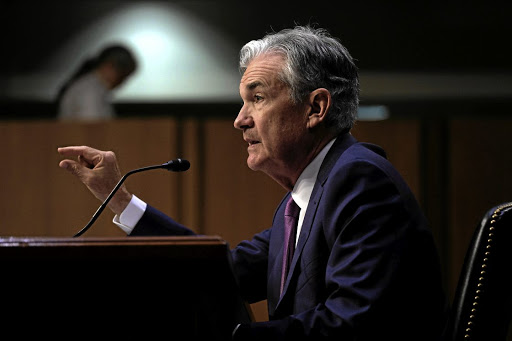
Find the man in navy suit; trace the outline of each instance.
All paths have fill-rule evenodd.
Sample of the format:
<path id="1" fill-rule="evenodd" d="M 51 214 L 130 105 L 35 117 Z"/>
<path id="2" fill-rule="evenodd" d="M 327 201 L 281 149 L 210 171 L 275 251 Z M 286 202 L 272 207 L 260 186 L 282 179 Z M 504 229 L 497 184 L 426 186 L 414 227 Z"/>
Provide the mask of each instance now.
<path id="1" fill-rule="evenodd" d="M 326 31 L 308 26 L 296 26 L 248 43 L 240 51 L 240 67 L 243 73 L 239 87 L 243 105 L 234 123 L 248 145 L 248 165 L 252 170 L 264 172 L 289 191 L 276 209 L 271 228 L 258 233 L 252 240 L 243 241 L 232 250 L 234 269 L 244 298 L 250 303 L 268 299 L 269 321 L 238 325 L 233 333 L 234 340 L 301 340 L 305 339 L 362 340 L 440 340 L 447 318 L 447 299 L 443 291 L 440 266 L 436 247 L 426 220 L 412 192 L 378 146 L 357 141 L 350 132 L 356 119 L 359 91 L 358 71 L 347 49 Z M 187 235 L 193 232 L 130 193 L 123 185 L 108 206 L 116 215 L 113 221 L 129 235 Z M 84 146 L 71 146 L 58 149 L 67 159 L 61 161 L 60 166 L 75 174 L 100 200 L 104 200 L 121 177 L 115 154 Z M 282 278 L 284 243 L 285 207 L 290 195 L 300 209 L 293 245 L 295 250 L 290 260 L 288 273 Z M 78 156 L 78 162 L 69 158 Z"/>

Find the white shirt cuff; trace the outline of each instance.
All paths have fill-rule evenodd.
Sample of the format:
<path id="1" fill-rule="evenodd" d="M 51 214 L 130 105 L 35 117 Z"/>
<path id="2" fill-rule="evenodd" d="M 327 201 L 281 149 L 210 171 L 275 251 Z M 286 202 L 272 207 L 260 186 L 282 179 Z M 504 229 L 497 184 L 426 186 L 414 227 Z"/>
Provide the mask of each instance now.
<path id="1" fill-rule="evenodd" d="M 141 218 L 145 211 L 147 206 L 147 204 L 134 195 L 132 195 L 132 199 L 123 212 L 119 215 L 114 215 L 113 222 L 127 234 L 130 234 L 135 226 Z"/>

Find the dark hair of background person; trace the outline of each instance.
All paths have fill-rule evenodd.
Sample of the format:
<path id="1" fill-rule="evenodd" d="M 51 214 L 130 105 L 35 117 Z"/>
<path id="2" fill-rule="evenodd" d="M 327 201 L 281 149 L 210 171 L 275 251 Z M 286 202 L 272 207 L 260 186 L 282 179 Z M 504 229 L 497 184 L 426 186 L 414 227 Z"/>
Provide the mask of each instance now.
<path id="1" fill-rule="evenodd" d="M 134 72 L 137 67 L 137 62 L 132 52 L 127 48 L 121 45 L 116 44 L 105 47 L 99 54 L 93 57 L 86 59 L 65 83 L 59 89 L 56 99 L 56 103 L 59 103 L 63 95 L 69 86 L 77 79 L 83 75 L 90 72 L 106 62 L 111 62 L 121 75 L 126 76 Z"/>

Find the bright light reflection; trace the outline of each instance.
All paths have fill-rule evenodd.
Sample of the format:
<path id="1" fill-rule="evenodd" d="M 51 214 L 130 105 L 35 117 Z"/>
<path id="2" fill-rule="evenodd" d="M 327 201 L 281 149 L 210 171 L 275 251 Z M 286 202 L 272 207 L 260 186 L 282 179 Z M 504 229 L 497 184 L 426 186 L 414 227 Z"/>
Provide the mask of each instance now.
<path id="1" fill-rule="evenodd" d="M 78 35 L 70 38 L 70 42 L 55 53 L 38 74 L 23 75 L 9 82 L 9 90 L 14 94 L 24 98 L 53 99 L 60 85 L 68 76 L 85 58 L 94 54 L 107 44 L 122 43 L 132 48 L 139 61 L 139 67 L 135 74 L 114 93 L 114 100 L 133 101 L 230 101 L 239 99 L 238 88 L 240 76 L 237 68 L 238 46 L 232 46 L 230 42 L 200 20 L 181 10 L 175 3 L 149 3 L 141 4 L 129 4 L 112 15 L 93 22 Z"/>
<path id="2" fill-rule="evenodd" d="M 132 36 L 132 40 L 135 45 L 142 51 L 142 56 L 144 59 L 149 58 L 157 58 L 161 54 L 166 54 L 171 51 L 166 50 L 165 36 L 161 32 L 155 31 L 151 31 L 147 30 L 136 33 Z"/>

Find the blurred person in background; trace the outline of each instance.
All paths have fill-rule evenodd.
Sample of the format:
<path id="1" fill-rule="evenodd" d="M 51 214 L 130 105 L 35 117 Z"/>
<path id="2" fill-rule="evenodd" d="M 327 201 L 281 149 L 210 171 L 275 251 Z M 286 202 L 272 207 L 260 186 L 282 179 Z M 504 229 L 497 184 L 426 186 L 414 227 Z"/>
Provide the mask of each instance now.
<path id="1" fill-rule="evenodd" d="M 116 113 L 111 101 L 112 90 L 116 89 L 128 79 L 128 77 L 134 73 L 137 67 L 137 61 L 132 52 L 127 48 L 121 45 L 110 45 L 99 52 L 97 56 L 85 60 L 60 89 L 57 98 L 58 111 L 57 118 L 61 120 L 100 120 L 111 119 L 115 117 Z"/>

